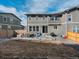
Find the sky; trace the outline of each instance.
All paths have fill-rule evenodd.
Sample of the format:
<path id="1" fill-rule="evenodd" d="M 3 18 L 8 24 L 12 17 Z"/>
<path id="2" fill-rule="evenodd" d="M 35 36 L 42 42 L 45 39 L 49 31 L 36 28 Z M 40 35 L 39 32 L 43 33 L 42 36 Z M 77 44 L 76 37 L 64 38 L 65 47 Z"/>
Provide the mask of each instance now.
<path id="1" fill-rule="evenodd" d="M 21 19 L 22 19 L 22 25 L 27 26 L 27 17 L 23 14 L 32 13 L 52 13 L 50 14 L 54 13 L 61 12 L 67 9 L 72 7 L 77 6 L 79 5 L 79 0 L 0 0 L 0 12 L 11 13 L 15 14 L 17 16 Z"/>

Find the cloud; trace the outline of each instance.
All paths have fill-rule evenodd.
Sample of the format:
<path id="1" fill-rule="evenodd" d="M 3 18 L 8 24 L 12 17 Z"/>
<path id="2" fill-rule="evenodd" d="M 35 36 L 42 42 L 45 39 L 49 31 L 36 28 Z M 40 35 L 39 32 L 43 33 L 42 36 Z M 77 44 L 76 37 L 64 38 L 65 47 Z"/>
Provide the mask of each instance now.
<path id="1" fill-rule="evenodd" d="M 32 0 L 31 4 L 29 6 L 29 13 L 46 13 L 47 12 L 49 7 L 53 5 L 56 0 Z"/>
<path id="2" fill-rule="evenodd" d="M 60 12 L 72 7 L 79 5 L 79 0 L 25 0 L 26 2 L 27 3 L 23 4 L 19 10 L 20 11 L 17 11 L 18 7 L 17 9 L 12 6 L 13 7 L 9 7 L 2 5 L 0 5 L 0 11 L 2 12 L 13 13 L 22 19 L 22 24 L 26 26 L 27 24 L 27 17 L 23 14 L 30 13 L 51 13 Z M 21 6 L 16 6 L 19 7 Z"/>
<path id="3" fill-rule="evenodd" d="M 68 0 L 66 1 L 62 4 L 60 5 L 58 9 L 59 11 L 63 11 L 70 8 L 77 6 L 79 6 L 79 0 Z"/>
<path id="4" fill-rule="evenodd" d="M 16 8 L 12 7 L 8 7 L 3 5 L 0 5 L 0 12 L 11 13 L 15 14 L 17 16 L 22 19 L 22 25 L 26 26 L 27 24 L 26 20 L 26 16 L 24 14 L 26 13 L 22 11 L 17 11 Z M 25 22 L 26 22 L 26 23 L 25 24 Z"/>
<path id="5" fill-rule="evenodd" d="M 15 14 L 17 13 L 15 8 L 11 7 L 7 7 L 2 5 L 0 5 L 0 11 L 2 12 L 6 12 L 11 13 L 11 12 Z"/>

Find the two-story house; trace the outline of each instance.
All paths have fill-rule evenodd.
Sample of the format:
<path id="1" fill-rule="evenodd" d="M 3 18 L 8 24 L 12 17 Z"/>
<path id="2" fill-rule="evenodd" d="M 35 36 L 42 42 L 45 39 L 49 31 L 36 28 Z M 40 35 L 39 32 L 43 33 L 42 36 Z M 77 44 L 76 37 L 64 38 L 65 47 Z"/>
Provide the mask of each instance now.
<path id="1" fill-rule="evenodd" d="M 0 13 L 0 29 L 5 30 L 7 29 L 16 30 L 21 28 L 21 19 L 18 18 L 18 17 L 11 13 Z"/>
<path id="2" fill-rule="evenodd" d="M 26 14 L 27 16 L 27 22 L 28 28 L 28 32 L 36 32 L 45 33 L 49 33 L 49 34 L 53 32 L 57 34 L 60 33 L 61 27 L 60 18 L 63 16 L 59 13 L 55 14 Z"/>
<path id="3" fill-rule="evenodd" d="M 0 37 L 11 37 L 13 34 L 14 29 L 15 30 L 22 29 L 21 20 L 22 19 L 20 19 L 15 15 L 11 13 L 0 13 Z"/>
<path id="4" fill-rule="evenodd" d="M 48 33 L 49 34 L 53 32 L 58 35 L 63 35 L 67 36 L 67 32 L 79 32 L 79 7 L 75 7 L 68 9 L 62 12 L 53 14 L 26 14 L 27 16 L 27 24 L 28 32 L 35 32 Z"/>
<path id="5" fill-rule="evenodd" d="M 69 9 L 68 9 L 63 12 L 62 13 L 61 22 L 62 24 L 61 28 L 62 26 L 62 35 L 63 33 L 66 37 L 68 31 L 69 32 L 79 32 L 79 7 L 75 6 L 77 7 L 73 7 Z"/>

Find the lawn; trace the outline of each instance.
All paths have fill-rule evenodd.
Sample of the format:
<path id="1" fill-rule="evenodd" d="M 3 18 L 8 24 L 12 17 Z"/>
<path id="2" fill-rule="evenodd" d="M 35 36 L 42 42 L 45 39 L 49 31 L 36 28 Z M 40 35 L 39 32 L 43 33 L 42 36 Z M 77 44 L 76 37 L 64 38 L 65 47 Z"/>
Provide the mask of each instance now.
<path id="1" fill-rule="evenodd" d="M 48 57 L 48 59 L 51 59 L 49 57 L 62 57 L 62 59 L 65 58 L 67 59 L 69 57 L 79 57 L 79 51 L 78 51 L 73 48 L 68 46 L 64 46 L 63 44 L 58 45 L 58 44 L 44 43 L 39 43 L 41 42 L 38 43 L 29 41 L 17 40 L 12 40 L 14 41 L 9 41 L 1 43 L 0 46 L 0 59 L 6 59 L 4 58 L 9 59 L 35 59 L 36 57 L 36 59 L 40 58 L 43 59 L 41 58 L 46 59 Z"/>

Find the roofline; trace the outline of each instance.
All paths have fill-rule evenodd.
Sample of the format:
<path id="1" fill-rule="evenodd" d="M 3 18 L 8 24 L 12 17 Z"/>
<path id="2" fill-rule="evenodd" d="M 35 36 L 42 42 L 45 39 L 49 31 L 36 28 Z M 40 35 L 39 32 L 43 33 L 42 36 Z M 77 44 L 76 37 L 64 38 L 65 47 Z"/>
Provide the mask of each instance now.
<path id="1" fill-rule="evenodd" d="M 28 13 L 30 14 L 23 14 L 27 16 L 34 15 L 41 15 L 50 16 L 48 15 L 53 16 L 51 15 L 56 16 L 62 15 L 62 13 L 56 13 L 50 14 L 52 13 L 48 14 L 50 13 L 42 14 L 37 14 L 33 13 L 35 14 L 30 13 L 32 14 Z"/>
<path id="2" fill-rule="evenodd" d="M 0 13 L 1 14 L 11 14 L 12 15 L 21 21 L 23 21 L 21 19 L 14 14 L 12 13 Z"/>
<path id="3" fill-rule="evenodd" d="M 76 7 L 72 7 L 65 10 L 61 12 L 56 13 L 52 13 L 52 14 L 51 13 L 49 14 L 45 13 L 47 14 L 34 14 L 30 13 L 32 14 L 28 13 L 30 14 L 24 14 L 28 16 L 29 15 L 52 15 L 58 14 L 61 15 L 70 11 L 71 10 L 77 8 L 75 9 L 79 10 L 79 6 L 74 6 Z"/>
<path id="4" fill-rule="evenodd" d="M 79 10 L 79 7 L 77 6 L 73 7 L 67 9 L 62 12 L 65 13 L 66 13 L 74 9 Z"/>

